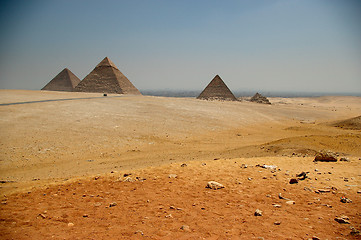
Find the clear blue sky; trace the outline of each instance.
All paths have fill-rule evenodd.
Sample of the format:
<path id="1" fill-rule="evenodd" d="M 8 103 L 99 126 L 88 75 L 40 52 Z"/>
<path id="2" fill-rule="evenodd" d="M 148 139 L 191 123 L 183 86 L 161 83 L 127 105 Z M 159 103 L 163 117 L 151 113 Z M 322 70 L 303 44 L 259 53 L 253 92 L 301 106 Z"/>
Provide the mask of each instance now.
<path id="1" fill-rule="evenodd" d="M 361 1 L 342 0 L 248 0 L 230 1 L 208 0 L 141 0 L 117 1 L 67 0 L 19 1 L 0 1 L 0 89 L 40 89 L 64 68 L 68 67 L 75 75 L 82 79 L 107 55 L 139 90 L 154 89 L 171 89 L 202 90 L 217 73 L 232 90 L 334 92 L 361 93 Z"/>

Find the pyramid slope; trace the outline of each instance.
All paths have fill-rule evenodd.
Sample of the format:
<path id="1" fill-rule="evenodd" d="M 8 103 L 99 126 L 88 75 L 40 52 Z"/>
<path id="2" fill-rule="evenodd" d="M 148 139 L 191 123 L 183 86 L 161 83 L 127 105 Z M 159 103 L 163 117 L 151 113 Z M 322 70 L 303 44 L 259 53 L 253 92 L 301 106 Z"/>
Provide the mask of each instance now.
<path id="1" fill-rule="evenodd" d="M 80 79 L 67 68 L 65 68 L 46 85 L 40 90 L 60 91 L 74 91 L 75 86 L 79 84 L 80 80 Z"/>
<path id="2" fill-rule="evenodd" d="M 94 68 L 94 70 L 90 73 L 76 86 L 75 91 L 84 92 L 92 92 L 109 93 L 126 94 L 130 94 L 141 95 L 138 89 L 128 80 L 126 76 L 123 75 L 115 65 L 107 56 Z"/>
<path id="3" fill-rule="evenodd" d="M 211 100 L 215 99 L 222 100 L 237 101 L 237 99 L 223 81 L 219 76 L 220 75 L 216 75 L 213 79 L 202 92 L 197 98 L 198 99 L 202 99 Z"/>

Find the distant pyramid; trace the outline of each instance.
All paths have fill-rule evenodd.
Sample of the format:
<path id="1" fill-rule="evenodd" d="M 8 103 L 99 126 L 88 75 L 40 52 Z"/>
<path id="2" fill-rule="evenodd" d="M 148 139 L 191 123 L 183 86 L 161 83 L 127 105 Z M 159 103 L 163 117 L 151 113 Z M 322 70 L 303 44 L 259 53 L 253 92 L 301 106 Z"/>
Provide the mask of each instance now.
<path id="1" fill-rule="evenodd" d="M 265 104 L 271 104 L 271 103 L 268 99 L 257 92 L 250 100 L 252 102 L 260 103 Z"/>
<path id="2" fill-rule="evenodd" d="M 216 75 L 213 79 L 202 92 L 197 98 L 197 99 L 216 100 L 220 100 L 237 101 L 237 99 L 223 81 L 219 76 L 220 75 Z"/>
<path id="3" fill-rule="evenodd" d="M 80 79 L 72 73 L 69 69 L 65 68 L 55 77 L 46 85 L 40 90 L 60 91 L 74 91 L 75 86 L 80 82 Z"/>
<path id="4" fill-rule="evenodd" d="M 94 92 L 107 93 L 130 94 L 136 94 L 140 95 L 141 94 L 138 89 L 134 87 L 134 86 L 119 70 L 111 60 L 106 56 L 80 83 L 76 86 L 75 91 L 82 92 Z"/>

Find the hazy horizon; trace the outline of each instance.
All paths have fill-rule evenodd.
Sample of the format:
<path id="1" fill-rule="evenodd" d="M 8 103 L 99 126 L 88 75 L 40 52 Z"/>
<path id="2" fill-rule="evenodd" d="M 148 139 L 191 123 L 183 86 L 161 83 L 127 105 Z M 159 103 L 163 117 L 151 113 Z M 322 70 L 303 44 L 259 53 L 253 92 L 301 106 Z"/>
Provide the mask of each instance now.
<path id="1" fill-rule="evenodd" d="M 3 1 L 0 10 L 0 27 L 2 34 L 0 41 L 0 89 L 22 89 L 39 90 L 66 67 L 82 80 L 107 55 L 126 77 L 141 91 L 160 91 L 164 90 L 177 91 L 203 90 L 217 73 L 233 92 L 242 91 L 320 93 L 337 93 L 345 95 L 354 95 L 361 92 L 361 2 L 354 0 L 339 1 L 333 0 L 296 0 L 218 1 L 210 0 L 188 1 L 147 1 L 143 0 L 127 1 L 42 1 Z"/>

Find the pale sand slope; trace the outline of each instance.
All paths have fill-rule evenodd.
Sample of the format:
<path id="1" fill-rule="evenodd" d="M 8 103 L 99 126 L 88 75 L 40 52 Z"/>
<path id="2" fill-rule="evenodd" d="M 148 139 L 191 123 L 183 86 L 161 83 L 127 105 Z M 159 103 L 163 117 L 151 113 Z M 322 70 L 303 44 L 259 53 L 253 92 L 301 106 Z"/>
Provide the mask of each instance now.
<path id="1" fill-rule="evenodd" d="M 296 98 L 291 99 L 271 98 L 272 106 L 243 102 L 210 102 L 193 99 L 131 96 L 104 97 L 100 94 L 68 93 L 32 91 L 5 91 L 0 91 L 0 103 L 66 98 L 100 97 L 100 98 L 1 106 L 0 131 L 1 146 L 0 157 L 0 181 L 16 181 L 1 183 L 0 226 L 0 239 L 252 239 L 309 239 L 316 236 L 322 239 L 360 239 L 350 233 L 350 227 L 361 230 L 360 206 L 361 196 L 357 191 L 361 190 L 361 131 L 356 128 L 349 130 L 333 127 L 335 122 L 361 115 L 361 98 L 348 97 Z M 313 163 L 314 153 L 322 149 L 329 149 L 349 158 L 351 162 L 323 163 Z M 289 180 L 302 171 L 307 171 L 309 178 L 296 184 L 289 184 Z M 212 179 L 225 185 L 225 189 L 215 190 L 206 189 L 205 185 Z M 339 224 L 333 219 L 341 214 L 349 217 L 350 224 Z M 273 172 L 255 166 L 259 164 L 277 165 L 277 171 Z M 131 179 L 145 179 L 144 181 L 124 182 L 124 173 L 130 174 Z M 279 192 L 285 197 L 295 201 L 293 206 L 278 197 Z M 352 199 L 352 203 L 340 203 L 342 195 Z M 256 209 L 263 210 L 263 217 L 253 216 Z M 189 226 L 189 230 L 181 230 L 183 224 Z M 168 178 L 169 174 L 177 174 L 177 178 Z M 317 193 L 318 189 L 324 189 L 326 193 Z M 181 163 L 187 163 L 187 167 L 181 167 Z M 116 201 L 116 206 L 108 207 Z"/>
<path id="2" fill-rule="evenodd" d="M 92 174 L 105 173 L 116 170 L 140 168 L 186 160 L 199 160 L 219 157 L 260 156 L 275 155 L 267 151 L 263 153 L 254 146 L 286 138 L 301 136 L 308 134 L 324 136 L 334 135 L 343 138 L 346 131 L 317 124 L 349 118 L 361 115 L 361 98 L 353 97 L 333 97 L 285 99 L 279 98 L 270 99 L 275 105 L 264 105 L 246 102 L 230 102 L 204 101 L 191 98 L 174 98 L 139 96 L 126 96 L 112 95 L 107 97 L 94 93 L 76 93 L 40 91 L 0 90 L 0 103 L 6 103 L 52 99 L 99 97 L 98 98 L 1 106 L 0 133 L 1 145 L 0 157 L 1 161 L 0 170 L 1 180 L 17 181 L 13 184 L 7 184 L 5 188 L 27 181 L 54 178 L 67 178 Z M 351 145 L 345 151 L 356 155 L 360 153 Z M 316 150 L 322 149 L 322 143 Z M 283 155 L 289 152 L 280 151 Z M 343 149 L 333 149 L 342 152 Z M 39 184 L 37 181 L 29 184 Z"/>

